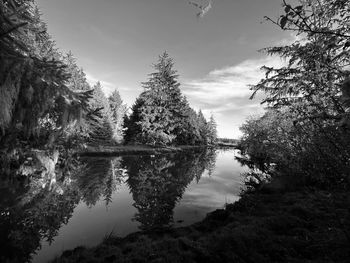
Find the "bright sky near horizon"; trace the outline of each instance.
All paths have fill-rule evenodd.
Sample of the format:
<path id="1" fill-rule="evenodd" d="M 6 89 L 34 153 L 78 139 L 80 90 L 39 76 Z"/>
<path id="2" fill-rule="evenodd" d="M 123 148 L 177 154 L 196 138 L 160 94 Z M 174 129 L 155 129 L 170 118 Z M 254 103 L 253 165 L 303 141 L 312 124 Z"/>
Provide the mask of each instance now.
<path id="1" fill-rule="evenodd" d="M 104 91 L 108 96 L 116 87 L 124 100 L 130 107 L 142 90 L 141 82 L 147 81 L 149 73 L 153 71 L 152 64 L 156 62 L 159 55 L 166 50 L 174 60 L 176 69 L 180 76 L 181 89 L 194 109 L 202 109 L 207 119 L 212 113 L 217 121 L 219 137 L 236 138 L 240 136 L 239 127 L 248 116 L 258 114 L 263 111 L 259 98 L 248 100 L 251 93 L 247 85 L 257 83 L 264 75 L 259 69 L 263 65 L 272 65 L 281 64 L 278 59 L 265 56 L 257 50 L 289 41 L 292 37 L 264 19 L 265 15 L 276 19 L 283 11 L 281 6 L 282 0 L 213 0 L 212 8 L 201 20 L 196 17 L 197 9 L 185 0 L 37 0 L 50 33 L 60 49 L 65 52 L 71 50 L 86 73 L 89 82 L 93 84 L 99 80 L 104 87 Z M 205 0 L 193 0 L 193 2 L 206 3 Z"/>

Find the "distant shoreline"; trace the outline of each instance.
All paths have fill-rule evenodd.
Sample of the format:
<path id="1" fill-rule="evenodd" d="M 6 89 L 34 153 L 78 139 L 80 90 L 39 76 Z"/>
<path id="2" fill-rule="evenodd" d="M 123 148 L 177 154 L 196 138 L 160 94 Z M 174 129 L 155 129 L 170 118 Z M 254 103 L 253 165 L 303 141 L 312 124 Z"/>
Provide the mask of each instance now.
<path id="1" fill-rule="evenodd" d="M 160 147 L 145 145 L 121 145 L 117 146 L 87 146 L 85 150 L 78 152 L 78 155 L 85 157 L 105 157 L 109 156 L 132 155 L 139 155 L 156 154 L 173 153 L 182 152 L 187 150 L 203 148 L 224 147 L 233 147 L 228 145 L 188 145 L 174 146 Z"/>

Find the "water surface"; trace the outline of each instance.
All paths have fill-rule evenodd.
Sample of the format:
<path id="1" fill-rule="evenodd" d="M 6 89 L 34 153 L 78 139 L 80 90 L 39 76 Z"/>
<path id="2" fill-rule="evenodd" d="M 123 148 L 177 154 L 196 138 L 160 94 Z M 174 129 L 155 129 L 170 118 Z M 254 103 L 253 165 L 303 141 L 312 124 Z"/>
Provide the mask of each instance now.
<path id="1" fill-rule="evenodd" d="M 95 246 L 111 233 L 122 237 L 139 230 L 149 230 L 177 226 L 185 226 L 202 220 L 206 214 L 238 199 L 242 180 L 241 174 L 244 170 L 234 158 L 236 152 L 207 149 L 178 154 L 131 156 L 108 158 L 85 158 L 75 172 L 63 176 L 51 190 L 43 186 L 42 178 L 34 178 L 23 180 L 8 180 L 3 183 L 0 202 L 1 214 L 0 229 L 2 240 L 0 245 L 6 249 L 5 258 L 11 259 L 19 257 L 21 262 L 30 259 L 34 262 L 47 262 L 67 249 L 71 249 L 81 245 L 86 246 Z"/>

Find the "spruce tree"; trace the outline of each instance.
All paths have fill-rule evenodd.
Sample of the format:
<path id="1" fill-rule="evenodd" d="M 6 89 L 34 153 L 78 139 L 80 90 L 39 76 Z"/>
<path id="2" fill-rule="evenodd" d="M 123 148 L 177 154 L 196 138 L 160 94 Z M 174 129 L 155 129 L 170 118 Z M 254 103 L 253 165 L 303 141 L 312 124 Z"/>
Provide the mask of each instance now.
<path id="1" fill-rule="evenodd" d="M 209 133 L 208 128 L 208 124 L 201 110 L 199 110 L 198 115 L 198 122 L 200 137 L 201 144 L 208 144 L 209 140 L 208 135 Z"/>
<path id="2" fill-rule="evenodd" d="M 54 42 L 48 33 L 46 24 L 41 20 L 39 10 L 32 1 L 19 0 L 10 2 L 6 1 L 0 3 L 0 52 L 0 93 L 0 137 L 9 137 L 9 141 L 15 142 L 11 138 L 15 136 L 24 136 L 25 141 L 29 138 L 47 137 L 47 134 L 57 134 L 48 140 L 56 138 L 63 133 L 69 123 L 78 119 L 78 123 L 91 113 L 88 106 L 87 102 L 91 94 L 73 92 L 66 85 L 71 74 L 62 60 L 61 54 L 57 49 Z"/>
<path id="3" fill-rule="evenodd" d="M 71 51 L 69 51 L 63 58 L 63 60 L 67 67 L 68 72 L 70 73 L 70 77 L 68 80 L 67 86 L 73 91 L 82 91 L 91 90 L 91 88 L 87 81 L 86 76 L 82 68 L 79 68 L 77 64 L 77 60 L 76 59 Z"/>
<path id="4" fill-rule="evenodd" d="M 140 115 L 141 119 L 138 123 L 141 129 L 141 138 L 144 143 L 167 145 L 172 143 L 176 137 L 174 131 L 181 116 L 181 109 L 179 106 L 182 100 L 181 92 L 179 87 L 180 85 L 177 80 L 178 76 L 176 70 L 172 69 L 174 65 L 173 61 L 165 51 L 159 58 L 157 63 L 154 66 L 155 72 L 150 74 L 150 77 L 148 81 L 143 83 L 144 91 L 142 94 L 144 103 L 140 109 Z"/>
<path id="5" fill-rule="evenodd" d="M 102 87 L 99 81 L 93 88 L 93 97 L 90 102 L 91 107 L 96 110 L 100 110 L 101 116 L 95 120 L 98 121 L 94 125 L 90 141 L 92 144 L 99 145 L 103 145 L 110 144 L 113 138 L 113 131 L 112 114 L 110 108 L 109 103 L 102 90 Z"/>
<path id="6" fill-rule="evenodd" d="M 141 134 L 142 132 L 140 123 L 141 119 L 140 109 L 141 109 L 144 103 L 144 102 L 143 98 L 142 93 L 136 100 L 131 109 L 132 111 L 131 116 L 125 115 L 124 120 L 124 127 L 125 131 L 124 140 L 125 143 L 133 143 L 139 141 Z"/>
<path id="7" fill-rule="evenodd" d="M 126 105 L 124 105 L 120 95 L 118 91 L 114 89 L 114 91 L 108 98 L 109 105 L 111 113 L 112 121 L 114 125 L 114 134 L 113 136 L 116 141 L 119 142 L 123 139 L 123 132 L 124 116 L 126 112 Z"/>
<path id="8" fill-rule="evenodd" d="M 149 80 L 143 83 L 144 90 L 138 98 L 132 108 L 132 114 L 126 118 L 124 127 L 126 128 L 125 139 L 126 142 L 140 142 L 154 145 L 185 144 L 189 145 L 200 144 L 207 144 L 209 140 L 208 137 L 209 132 L 207 122 L 202 113 L 197 114 L 190 106 L 186 98 L 181 94 L 180 85 L 177 80 L 178 76 L 176 70 L 173 69 L 174 65 L 173 61 L 165 51 L 159 58 L 157 63 L 154 66 L 155 72 L 150 74 Z"/>
<path id="9" fill-rule="evenodd" d="M 215 144 L 217 140 L 217 125 L 213 115 L 212 114 L 208 123 L 208 140 L 210 144 Z"/>
<path id="10" fill-rule="evenodd" d="M 200 134 L 196 112 L 190 107 L 186 97 L 184 97 L 182 101 L 179 105 L 179 109 L 181 109 L 181 118 L 178 119 L 176 130 L 175 128 L 176 139 L 176 143 L 182 145 L 192 145 L 200 143 Z"/>

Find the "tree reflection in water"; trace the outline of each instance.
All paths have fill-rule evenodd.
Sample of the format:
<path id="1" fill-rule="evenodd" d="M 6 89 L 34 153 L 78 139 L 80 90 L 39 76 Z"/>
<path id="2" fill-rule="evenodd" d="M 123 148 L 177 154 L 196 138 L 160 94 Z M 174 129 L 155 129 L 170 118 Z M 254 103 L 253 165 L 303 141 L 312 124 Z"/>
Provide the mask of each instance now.
<path id="1" fill-rule="evenodd" d="M 188 184 L 194 179 L 199 181 L 205 169 L 211 173 L 215 165 L 216 153 L 214 149 L 207 149 L 204 151 L 193 151 L 185 153 L 167 155 L 145 156 L 139 156 L 135 162 L 135 158 L 124 158 L 123 164 L 127 170 L 129 175 L 127 183 L 133 196 L 134 206 L 138 212 L 133 219 L 141 223 L 140 230 L 148 230 L 168 227 L 173 224 L 173 211 L 176 204 L 181 198 Z"/>
<path id="2" fill-rule="evenodd" d="M 89 207 L 93 206 L 103 197 L 106 202 L 107 206 L 111 201 L 112 194 L 116 191 L 118 185 L 120 185 L 123 181 L 123 171 L 121 168 L 121 157 L 117 158 L 89 158 L 82 160 L 85 162 L 85 166 L 83 170 L 80 174 L 76 176 L 76 183 L 80 193 L 82 199 Z"/>
<path id="3" fill-rule="evenodd" d="M 67 223 L 80 199 L 77 189 L 66 181 L 61 179 L 54 188 L 50 190 L 42 187 L 46 182 L 41 179 L 43 178 L 33 176 L 29 179 L 16 178 L 6 179 L 2 178 L 1 183 L 2 187 L 0 196 L 1 200 L 0 205 L 1 216 L 0 223 L 0 245 L 2 252 L 0 256 L 0 262 L 27 262 L 32 257 L 29 255 L 39 248 L 41 240 L 46 240 L 51 243 L 62 225 Z M 6 187 L 3 187 L 5 182 Z"/>
<path id="4" fill-rule="evenodd" d="M 96 202 L 102 198 L 106 201 L 106 206 L 111 200 L 112 193 L 122 181 L 122 173 L 120 167 L 120 158 L 112 159 L 91 159 L 81 162 L 69 163 L 70 169 L 66 167 L 56 167 L 56 179 L 53 185 L 51 179 L 37 169 L 33 169 L 33 173 L 27 177 L 19 176 L 14 176 L 0 177 L 0 245 L 2 252 L 0 255 L 0 262 L 26 262 L 31 260 L 31 254 L 40 248 L 41 241 L 45 240 L 51 243 L 63 224 L 67 224 L 72 215 L 74 209 L 81 200 L 89 206 L 93 206 Z"/>
<path id="5" fill-rule="evenodd" d="M 45 240 L 51 243 L 57 235 L 62 225 L 67 224 L 73 213 L 75 207 L 82 201 L 89 207 L 93 206 L 99 201 L 104 200 L 107 206 L 111 201 L 113 194 L 125 180 L 129 187 L 134 200 L 134 205 L 138 212 L 133 219 L 141 223 L 140 229 L 147 230 L 156 228 L 169 227 L 173 222 L 173 210 L 176 204 L 181 198 L 188 184 L 195 178 L 198 182 L 203 173 L 207 168 L 209 175 L 215 166 L 216 152 L 212 149 L 194 151 L 178 154 L 150 156 L 135 156 L 111 158 L 91 158 L 83 159 L 79 162 L 65 160 L 65 166 L 56 165 L 55 180 L 40 172 L 40 168 L 26 169 L 34 172 L 27 176 L 0 176 L 0 245 L 2 252 L 0 256 L 0 262 L 27 262 L 31 260 L 31 255 L 40 248 L 41 242 Z M 126 181 L 125 175 L 129 176 Z"/>

